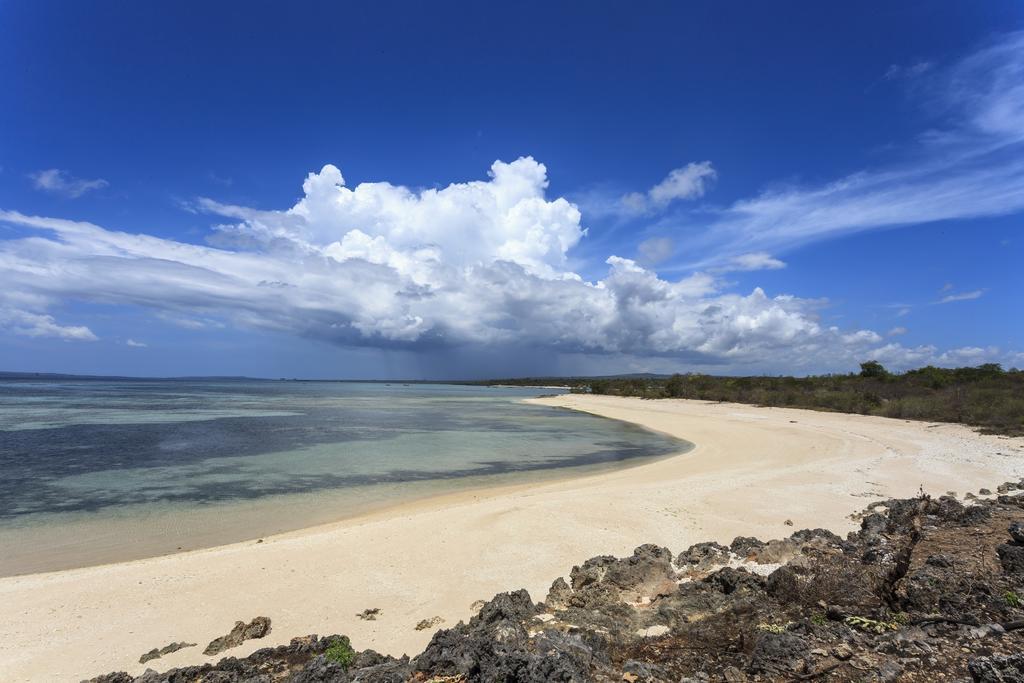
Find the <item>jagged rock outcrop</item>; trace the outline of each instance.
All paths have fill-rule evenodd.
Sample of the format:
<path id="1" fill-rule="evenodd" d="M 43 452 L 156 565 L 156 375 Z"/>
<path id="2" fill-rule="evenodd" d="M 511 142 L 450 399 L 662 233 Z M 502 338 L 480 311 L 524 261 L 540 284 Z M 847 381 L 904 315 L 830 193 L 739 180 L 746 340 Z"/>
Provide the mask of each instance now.
<path id="1" fill-rule="evenodd" d="M 698 543 L 674 557 L 668 549 L 652 545 L 639 546 L 630 557 L 597 556 L 573 568 L 567 577 L 556 578 L 543 602 L 537 603 L 523 590 L 497 595 L 467 622 L 437 631 L 423 653 L 412 659 L 353 652 L 343 636 L 300 638 L 281 648 L 260 650 L 249 657 L 137 677 L 114 673 L 94 680 L 99 683 L 337 682 L 570 682 L 793 681 L 935 681 L 1024 682 L 1024 496 L 1004 495 L 964 505 L 951 496 L 879 501 L 863 512 L 860 529 L 843 539 L 823 529 L 797 531 L 788 538 L 771 541 L 739 537 L 728 548 L 717 543 Z"/>
<path id="2" fill-rule="evenodd" d="M 231 631 L 227 634 L 212 640 L 202 652 L 206 655 L 214 655 L 242 644 L 245 640 L 263 638 L 271 629 L 271 619 L 261 616 L 255 618 L 247 624 L 241 621 L 237 621 Z"/>

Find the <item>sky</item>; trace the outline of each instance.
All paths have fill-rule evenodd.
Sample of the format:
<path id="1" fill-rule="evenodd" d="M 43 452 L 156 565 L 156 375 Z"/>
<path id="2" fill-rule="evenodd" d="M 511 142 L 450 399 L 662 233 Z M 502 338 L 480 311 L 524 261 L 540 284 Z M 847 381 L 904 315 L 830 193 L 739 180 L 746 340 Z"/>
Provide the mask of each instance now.
<path id="1" fill-rule="evenodd" d="M 869 358 L 897 370 L 927 365 L 1024 364 L 1024 6 L 1016 0 L 829 3 L 805 2 L 398 3 L 16 2 L 0 4 L 0 370 L 97 374 L 426 379 L 652 372 L 803 374 L 852 371 Z"/>

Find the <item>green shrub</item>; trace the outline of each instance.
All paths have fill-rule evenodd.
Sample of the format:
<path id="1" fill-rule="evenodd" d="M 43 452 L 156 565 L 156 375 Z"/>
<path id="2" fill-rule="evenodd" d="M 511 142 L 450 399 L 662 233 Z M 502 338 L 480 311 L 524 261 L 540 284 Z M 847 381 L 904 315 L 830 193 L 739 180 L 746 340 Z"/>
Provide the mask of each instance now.
<path id="1" fill-rule="evenodd" d="M 327 660 L 337 663 L 347 669 L 353 662 L 357 654 L 352 647 L 348 638 L 343 636 L 334 641 L 327 649 L 324 654 Z"/>

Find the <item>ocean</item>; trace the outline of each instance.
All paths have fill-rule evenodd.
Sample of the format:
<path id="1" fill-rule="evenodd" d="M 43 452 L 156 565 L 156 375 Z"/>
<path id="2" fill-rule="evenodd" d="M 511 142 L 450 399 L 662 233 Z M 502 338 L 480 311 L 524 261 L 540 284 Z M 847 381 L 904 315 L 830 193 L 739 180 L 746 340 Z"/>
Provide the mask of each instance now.
<path id="1" fill-rule="evenodd" d="M 151 556 L 246 540 L 369 513 L 400 503 L 469 489 L 526 483 L 632 465 L 686 450 L 689 444 L 627 424 L 578 412 L 524 403 L 522 399 L 559 390 L 528 388 L 421 384 L 231 380 L 82 380 L 78 381 L 0 381 L 0 575 L 59 569 Z"/>

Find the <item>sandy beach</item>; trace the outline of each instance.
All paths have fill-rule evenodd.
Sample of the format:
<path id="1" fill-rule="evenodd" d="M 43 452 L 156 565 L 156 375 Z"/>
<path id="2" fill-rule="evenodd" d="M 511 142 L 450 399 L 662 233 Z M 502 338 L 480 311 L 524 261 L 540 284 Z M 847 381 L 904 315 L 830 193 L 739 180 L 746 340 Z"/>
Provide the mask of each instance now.
<path id="1" fill-rule="evenodd" d="M 228 631 L 236 620 L 271 617 L 272 633 L 224 653 L 238 656 L 309 633 L 349 635 L 357 649 L 372 648 L 389 654 L 418 653 L 435 629 L 414 630 L 418 621 L 439 615 L 449 626 L 472 615 L 471 604 L 501 591 L 526 587 L 535 600 L 543 599 L 552 580 L 594 554 L 625 555 L 641 543 L 658 543 L 678 552 L 701 540 L 728 541 L 737 535 L 779 538 L 804 527 L 827 527 L 841 534 L 856 527 L 849 514 L 878 498 L 914 495 L 920 486 L 933 495 L 955 490 L 959 495 L 1024 475 L 1024 439 L 977 434 L 965 426 L 808 411 L 686 401 L 566 395 L 536 401 L 628 421 L 694 442 L 693 451 L 644 465 L 583 478 L 438 497 L 332 524 L 255 541 L 119 564 L 0 579 L 0 681 L 76 681 L 116 669 L 138 674 L 148 666 L 159 670 L 216 659 L 202 656 L 204 644 Z M 145 651 L 181 640 L 200 644 L 142 666 L 137 661 Z M 355 616 L 367 608 L 380 608 L 378 619 L 366 622 Z"/>

